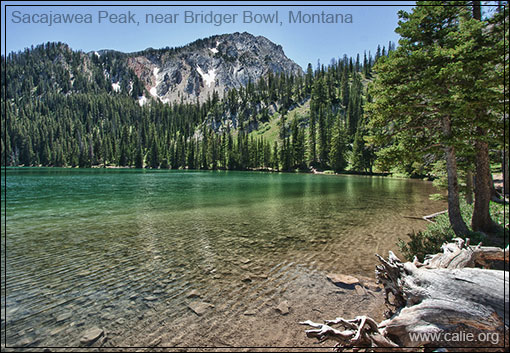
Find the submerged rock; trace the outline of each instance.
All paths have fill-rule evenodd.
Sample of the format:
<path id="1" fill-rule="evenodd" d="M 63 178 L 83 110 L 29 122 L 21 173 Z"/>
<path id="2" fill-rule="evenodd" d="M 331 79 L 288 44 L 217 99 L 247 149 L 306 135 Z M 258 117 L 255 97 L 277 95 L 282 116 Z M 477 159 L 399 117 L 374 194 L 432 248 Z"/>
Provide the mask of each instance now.
<path id="1" fill-rule="evenodd" d="M 115 319 L 115 315 L 111 313 L 104 313 L 101 317 L 103 320 L 112 321 Z"/>
<path id="2" fill-rule="evenodd" d="M 188 298 L 194 298 L 201 297 L 200 293 L 196 290 L 193 290 L 189 292 L 188 293 L 186 296 Z"/>
<path id="3" fill-rule="evenodd" d="M 38 339 L 28 338 L 28 337 L 23 339 L 16 344 L 16 346 L 26 347 L 27 346 L 32 346 L 36 344 L 39 340 Z"/>
<path id="4" fill-rule="evenodd" d="M 156 338 L 149 343 L 148 347 L 155 347 L 157 346 L 161 343 L 162 339 L 163 338 L 159 337 L 157 338 Z"/>
<path id="5" fill-rule="evenodd" d="M 199 316 L 203 315 L 208 309 L 213 308 L 214 308 L 214 305 L 206 302 L 193 302 L 188 305 L 188 309 L 189 307 L 193 312 Z"/>
<path id="6" fill-rule="evenodd" d="M 327 275 L 327 278 L 336 285 L 339 286 L 352 286 L 360 283 L 358 279 L 355 277 L 348 275 L 331 273 Z"/>
<path id="7" fill-rule="evenodd" d="M 70 317 L 71 319 L 72 314 L 70 313 L 64 313 L 57 316 L 56 321 L 58 323 L 68 320 Z"/>
<path id="8" fill-rule="evenodd" d="M 252 282 L 252 280 L 251 275 L 246 275 L 240 280 L 243 282 L 248 283 Z"/>
<path id="9" fill-rule="evenodd" d="M 61 326 L 56 328 L 51 331 L 50 332 L 50 336 L 54 336 L 59 334 L 65 330 L 66 328 L 65 326 Z"/>
<path id="10" fill-rule="evenodd" d="M 364 277 L 360 277 L 359 279 L 360 283 L 364 288 L 370 290 L 368 291 L 372 291 L 377 292 L 382 290 L 381 286 L 376 283 L 372 278 Z"/>
<path id="11" fill-rule="evenodd" d="M 367 294 L 366 290 L 360 285 L 355 285 L 355 289 L 357 294 L 359 295 L 363 295 Z"/>
<path id="12" fill-rule="evenodd" d="M 287 301 L 283 301 L 279 303 L 279 305 L 274 309 L 282 315 L 285 315 L 289 313 L 289 306 Z"/>
<path id="13" fill-rule="evenodd" d="M 97 327 L 93 327 L 83 332 L 83 333 L 80 339 L 80 343 L 83 345 L 90 345 L 104 335 L 104 330 L 101 329 Z"/>

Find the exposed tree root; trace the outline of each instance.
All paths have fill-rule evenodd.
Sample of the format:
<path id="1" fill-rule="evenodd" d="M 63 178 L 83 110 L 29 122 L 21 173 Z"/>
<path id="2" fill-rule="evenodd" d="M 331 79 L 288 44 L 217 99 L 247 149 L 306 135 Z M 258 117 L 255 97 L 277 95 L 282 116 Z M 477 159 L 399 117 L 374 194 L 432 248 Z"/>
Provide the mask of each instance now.
<path id="1" fill-rule="evenodd" d="M 443 253 L 427 257 L 423 264 L 417 261 L 402 263 L 391 251 L 387 260 L 377 255 L 382 264 L 376 267 L 376 275 L 378 282 L 384 285 L 387 306 L 391 309 L 387 313 L 388 319 L 378 324 L 371 318 L 364 316 L 359 316 L 352 320 L 338 318 L 321 324 L 308 321 L 300 323 L 315 328 L 306 331 L 307 336 L 316 338 L 322 342 L 329 339 L 336 341 L 336 349 L 340 351 L 349 348 L 372 350 L 396 350 L 400 351 L 404 348 L 412 350 L 418 347 L 453 347 L 456 352 L 460 349 L 481 351 L 485 348 L 503 351 L 508 347 L 509 326 L 508 291 L 508 273 L 503 271 L 477 268 L 475 266 L 487 266 L 495 261 L 508 261 L 508 252 L 498 248 L 475 246 L 469 246 L 469 240 L 455 239 L 455 243 L 451 243 L 443 245 Z M 341 325 L 343 330 L 335 329 L 331 325 Z"/>
<path id="2" fill-rule="evenodd" d="M 316 338 L 321 342 L 331 339 L 337 342 L 336 348 L 340 351 L 347 348 L 373 348 L 377 347 L 394 348 L 398 348 L 398 345 L 382 335 L 376 322 L 372 319 L 366 316 L 359 316 L 352 320 L 346 320 L 342 318 L 338 318 L 334 320 L 328 320 L 323 324 L 315 323 L 308 320 L 299 324 L 312 326 L 317 329 L 310 330 L 306 330 L 307 337 Z M 344 327 L 343 332 L 330 326 L 333 325 L 340 325 Z"/>

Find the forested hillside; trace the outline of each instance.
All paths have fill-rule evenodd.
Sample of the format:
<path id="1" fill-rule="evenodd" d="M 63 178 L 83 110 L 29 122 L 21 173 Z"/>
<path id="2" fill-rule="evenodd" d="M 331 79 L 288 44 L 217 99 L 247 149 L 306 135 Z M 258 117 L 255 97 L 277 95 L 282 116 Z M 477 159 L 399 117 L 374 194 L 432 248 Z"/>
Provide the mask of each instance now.
<path id="1" fill-rule="evenodd" d="M 203 103 L 163 103 L 157 99 L 150 99 L 144 105 L 139 97 L 149 96 L 140 79 L 131 68 L 123 64 L 126 54 L 110 51 L 89 54 L 73 51 L 63 43 L 46 43 L 2 59 L 2 101 L 6 97 L 6 119 L 1 121 L 6 132 L 2 139 L 2 163 L 12 166 L 125 166 L 159 168 L 221 169 L 270 168 L 277 170 L 307 169 L 313 167 L 321 169 L 371 171 L 375 156 L 365 137 L 367 132 L 363 105 L 371 99 L 366 93 L 367 82 L 371 79 L 371 68 L 376 61 L 394 48 L 392 43 L 386 48 L 378 48 L 374 56 L 365 54 L 363 59 L 344 57 L 327 65 L 308 66 L 305 74 L 268 73 L 255 82 L 248 81 L 247 86 L 229 89 L 223 97 L 216 91 Z"/>
<path id="2" fill-rule="evenodd" d="M 473 141 L 483 145 L 487 160 L 500 164 L 504 147 L 503 76 L 504 63 L 503 48 L 503 7 L 486 14 L 483 20 L 474 20 L 469 2 L 460 2 L 455 6 L 425 6 L 438 21 L 450 21 L 443 29 L 437 29 L 434 21 L 421 23 L 413 34 L 405 23 L 399 30 L 402 38 L 398 49 L 393 42 L 353 58 L 332 59 L 329 64 L 308 65 L 304 73 L 284 56 L 282 48 L 266 39 L 245 33 L 210 37 L 181 48 L 150 49 L 129 54 L 106 50 L 88 53 L 76 51 L 61 43 L 48 43 L 2 58 L 2 101 L 6 114 L 2 122 L 2 164 L 10 166 L 112 166 L 149 168 L 308 170 L 312 169 L 369 173 L 395 171 L 418 176 L 446 176 L 445 142 L 455 149 L 460 177 L 468 182 L 475 173 L 477 147 Z M 268 54 L 261 61 L 254 54 L 261 50 L 274 53 L 287 64 L 272 63 Z M 189 87 L 196 101 L 183 98 Z M 180 87 L 185 75 L 192 86 Z M 436 33 L 436 38 L 431 41 L 429 33 Z M 264 64 L 264 73 L 256 68 Z M 172 62 L 180 59 L 181 66 Z M 171 89 L 180 90 L 176 96 Z"/>

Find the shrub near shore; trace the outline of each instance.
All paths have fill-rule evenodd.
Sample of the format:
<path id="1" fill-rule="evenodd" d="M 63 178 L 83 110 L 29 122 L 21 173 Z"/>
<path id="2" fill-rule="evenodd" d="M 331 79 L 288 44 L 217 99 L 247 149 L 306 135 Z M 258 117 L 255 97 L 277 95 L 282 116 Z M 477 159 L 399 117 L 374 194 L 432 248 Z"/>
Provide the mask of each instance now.
<path id="1" fill-rule="evenodd" d="M 449 242 L 456 237 L 450 224 L 447 212 L 436 217 L 433 224 L 432 223 L 423 231 L 408 234 L 411 240 L 407 241 L 400 239 L 398 243 L 400 250 L 407 260 L 412 261 L 415 255 L 422 262 L 426 254 L 433 254 L 441 252 L 441 247 L 445 242 Z M 508 245 L 508 238 L 504 236 L 504 233 L 508 234 L 508 224 L 504 224 L 505 220 L 505 209 L 504 205 L 493 202 L 490 203 L 490 212 L 493 220 L 501 226 L 505 228 L 504 232 L 489 236 L 483 233 L 470 231 L 467 235 L 471 240 L 472 245 L 482 242 L 483 245 L 505 247 Z M 461 212 L 466 224 L 470 224 L 471 216 L 473 212 L 473 205 L 461 200 Z M 507 213 L 506 219 L 509 218 Z"/>

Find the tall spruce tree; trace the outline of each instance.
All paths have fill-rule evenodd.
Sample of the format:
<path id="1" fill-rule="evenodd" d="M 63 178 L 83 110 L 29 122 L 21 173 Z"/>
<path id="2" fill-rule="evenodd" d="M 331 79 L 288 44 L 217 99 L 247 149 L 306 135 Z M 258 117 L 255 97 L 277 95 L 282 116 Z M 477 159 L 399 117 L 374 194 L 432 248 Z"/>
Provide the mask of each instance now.
<path id="1" fill-rule="evenodd" d="M 471 223 L 473 231 L 492 232 L 497 232 L 499 227 L 491 218 L 489 208 L 492 192 L 492 179 L 490 170 L 489 151 L 489 145 L 491 141 L 491 135 L 500 131 L 500 122 L 501 110 L 497 108 L 503 100 L 502 96 L 504 55 L 503 46 L 504 41 L 501 23 L 503 19 L 502 14 L 498 14 L 491 19 L 482 20 L 481 7 L 480 1 L 472 1 L 472 18 L 465 16 L 460 16 L 459 31 L 454 38 L 458 43 L 452 54 L 458 58 L 456 65 L 449 70 L 452 79 L 455 83 L 451 88 L 452 96 L 460 107 L 459 116 L 467 120 L 467 126 L 474 128 L 473 134 L 475 153 L 475 195 L 474 210 Z"/>
<path id="2" fill-rule="evenodd" d="M 376 77 L 371 91 L 374 101 L 371 105 L 371 123 L 379 134 L 399 137 L 405 134 L 405 139 L 415 140 L 413 135 L 427 135 L 431 144 L 439 142 L 442 146 L 446 161 L 448 180 L 448 212 L 451 225 L 456 235 L 466 235 L 468 229 L 460 213 L 459 192 L 457 170 L 456 150 L 462 139 L 455 134 L 458 121 L 455 120 L 456 107 L 452 104 L 448 90 L 449 78 L 444 71 L 451 59 L 449 54 L 456 44 L 450 40 L 452 34 L 458 31 L 459 6 L 438 6 L 432 2 L 417 2 L 416 6 L 411 13 L 399 11 L 400 22 L 396 32 L 401 35 L 400 46 L 387 57 L 382 56 L 375 65 Z"/>
<path id="3" fill-rule="evenodd" d="M 332 169 L 336 172 L 340 172 L 344 170 L 347 164 L 346 156 L 347 146 L 347 140 L 344 128 L 339 117 L 336 118 L 334 126 L 331 141 L 331 146 L 329 154 L 329 162 Z"/>

